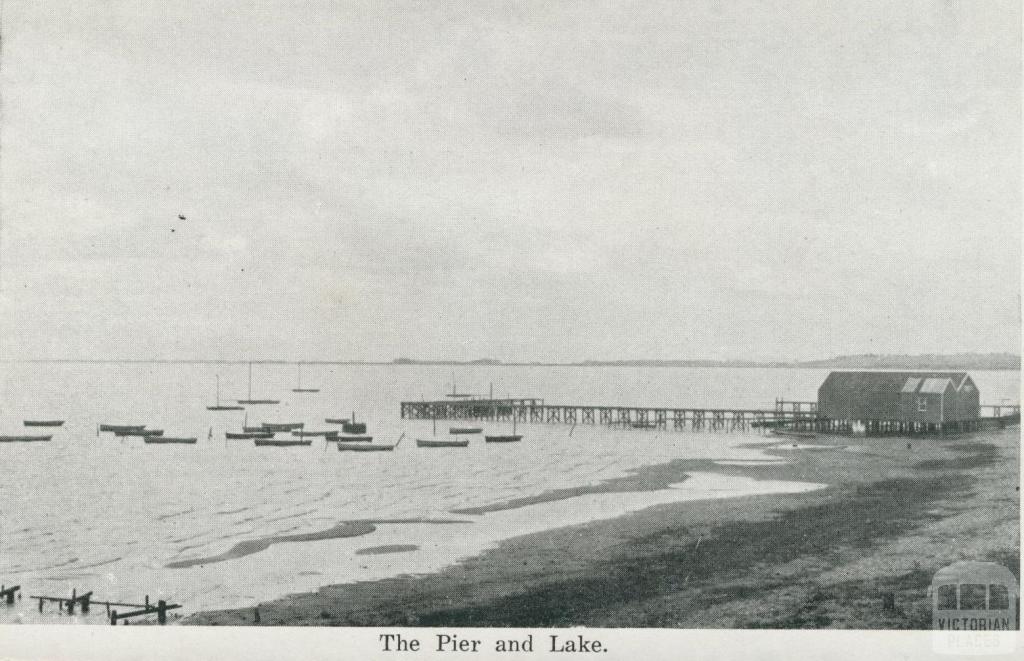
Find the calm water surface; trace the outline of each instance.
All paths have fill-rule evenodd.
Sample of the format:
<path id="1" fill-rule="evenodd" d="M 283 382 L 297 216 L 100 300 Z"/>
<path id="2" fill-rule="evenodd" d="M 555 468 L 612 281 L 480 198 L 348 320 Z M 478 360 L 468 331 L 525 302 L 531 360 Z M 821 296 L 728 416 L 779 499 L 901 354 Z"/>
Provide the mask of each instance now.
<path id="1" fill-rule="evenodd" d="M 418 450 L 412 439 L 431 437 L 431 422 L 400 420 L 399 401 L 438 397 L 452 388 L 450 367 L 400 366 L 305 366 L 302 385 L 321 388 L 320 393 L 296 394 L 296 367 L 254 365 L 253 396 L 281 399 L 281 405 L 249 407 L 248 422 L 299 421 L 314 429 L 330 428 L 322 419 L 357 414 L 378 442 L 394 443 L 404 432 L 407 438 L 394 453 L 340 453 L 318 440 L 309 448 L 255 448 L 251 441 L 225 441 L 223 432 L 241 428 L 244 413 L 205 411 L 215 398 L 215 377 L 220 374 L 222 401 L 246 396 L 246 365 L 144 364 L 7 364 L 0 366 L 0 434 L 24 433 L 22 419 L 66 418 L 50 443 L 0 444 L 4 473 L 0 486 L 0 583 L 22 583 L 26 595 L 92 590 L 99 599 L 138 601 L 144 594 L 185 604 L 187 611 L 248 604 L 321 585 L 436 570 L 513 535 L 620 514 L 661 502 L 813 488 L 808 485 L 699 474 L 673 488 L 649 493 L 595 495 L 479 516 L 454 515 L 451 511 L 619 477 L 633 468 L 679 458 L 708 457 L 732 462 L 764 458 L 760 451 L 736 447 L 757 438 L 756 434 L 662 432 L 562 426 L 522 425 L 523 444 L 486 445 L 477 437 L 466 450 Z M 771 408 L 776 397 L 812 401 L 827 370 L 642 368 L 478 367 L 456 369 L 458 390 L 500 396 L 540 397 L 550 403 Z M 217 556 L 248 540 L 323 531 L 346 520 L 428 519 L 455 523 L 384 523 L 363 537 L 273 545 L 253 555 L 181 568 L 167 567 L 172 563 Z M 161 446 L 96 434 L 98 423 L 146 424 L 172 435 L 199 436 L 196 446 Z M 985 403 L 1017 401 L 1018 373 L 972 371 Z M 42 616 L 27 599 L 16 608 L 0 608 L 0 622 L 101 622 L 102 612 L 72 620 L 48 606 Z M 358 553 L 375 547 L 395 547 L 396 553 Z M 508 425 L 486 425 L 488 433 L 508 431 Z"/>

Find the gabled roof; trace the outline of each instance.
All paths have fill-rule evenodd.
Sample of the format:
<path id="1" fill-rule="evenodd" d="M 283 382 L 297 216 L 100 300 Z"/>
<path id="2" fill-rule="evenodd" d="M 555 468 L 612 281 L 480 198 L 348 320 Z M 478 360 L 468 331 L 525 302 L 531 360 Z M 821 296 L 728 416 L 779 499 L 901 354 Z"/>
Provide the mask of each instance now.
<path id="1" fill-rule="evenodd" d="M 926 378 L 919 391 L 920 393 L 935 394 L 941 394 L 945 392 L 946 388 L 950 385 L 951 381 L 949 378 Z"/>
<path id="2" fill-rule="evenodd" d="M 916 392 L 922 381 L 922 379 L 917 377 L 908 378 L 902 390 L 903 393 L 912 393 Z"/>
<path id="3" fill-rule="evenodd" d="M 946 372 L 846 371 L 833 371 L 828 375 L 821 387 L 849 391 L 872 391 L 885 390 L 895 392 L 902 392 L 910 379 L 926 380 L 931 379 L 944 379 L 952 381 L 955 388 L 959 388 L 968 375 L 964 372 Z"/>

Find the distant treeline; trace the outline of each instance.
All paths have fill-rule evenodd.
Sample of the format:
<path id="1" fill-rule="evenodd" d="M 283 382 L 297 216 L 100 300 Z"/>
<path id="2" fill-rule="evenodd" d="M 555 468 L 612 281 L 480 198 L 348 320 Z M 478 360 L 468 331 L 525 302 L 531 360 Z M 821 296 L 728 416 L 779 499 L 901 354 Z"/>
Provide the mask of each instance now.
<path id="1" fill-rule="evenodd" d="M 590 360 L 568 363 L 526 362 L 506 362 L 496 359 L 487 358 L 468 361 L 440 360 L 421 360 L 406 358 L 396 358 L 392 364 L 406 365 L 529 366 L 600 366 L 623 367 L 742 367 L 779 368 L 900 369 L 943 370 L 962 369 L 997 370 L 1021 370 L 1021 356 L 1008 353 L 959 353 L 955 354 L 928 354 L 910 355 L 868 354 L 850 355 L 818 360 L 796 361 L 704 360 L 700 359 L 674 360 L 637 359 L 633 360 Z"/>

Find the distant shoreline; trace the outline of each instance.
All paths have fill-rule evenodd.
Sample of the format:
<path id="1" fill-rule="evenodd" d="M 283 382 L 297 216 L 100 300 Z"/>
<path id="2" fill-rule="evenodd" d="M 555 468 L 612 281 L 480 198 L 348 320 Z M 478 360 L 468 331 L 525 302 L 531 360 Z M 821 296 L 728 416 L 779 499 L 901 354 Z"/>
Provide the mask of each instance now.
<path id="1" fill-rule="evenodd" d="M 885 370 L 930 370 L 941 371 L 962 370 L 1021 371 L 1020 357 L 1009 354 L 979 354 L 976 359 L 959 361 L 954 357 L 921 357 L 905 356 L 849 357 L 809 361 L 765 361 L 659 360 L 643 360 L 556 362 L 506 362 L 488 359 L 467 361 L 445 360 L 422 360 L 401 358 L 389 361 L 301 360 L 270 359 L 248 360 L 210 359 L 70 359 L 50 358 L 23 359 L 1 358 L 0 364 L 185 364 L 242 365 L 250 363 L 260 365 L 296 365 L 383 366 L 492 367 L 573 367 L 577 368 L 606 367 L 679 368 L 780 369 L 862 369 Z"/>

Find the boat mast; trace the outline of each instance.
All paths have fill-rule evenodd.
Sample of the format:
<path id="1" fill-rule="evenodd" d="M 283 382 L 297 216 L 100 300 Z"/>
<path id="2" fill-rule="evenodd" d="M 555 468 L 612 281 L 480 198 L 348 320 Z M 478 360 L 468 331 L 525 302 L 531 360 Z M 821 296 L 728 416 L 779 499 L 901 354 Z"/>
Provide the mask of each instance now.
<path id="1" fill-rule="evenodd" d="M 302 389 L 302 384 L 301 379 L 302 375 L 301 366 L 301 362 L 297 363 L 298 371 L 298 389 Z"/>
<path id="2" fill-rule="evenodd" d="M 220 405 L 219 398 L 219 374 L 217 374 L 216 377 L 216 404 L 219 408 Z"/>
<path id="3" fill-rule="evenodd" d="M 248 364 L 248 392 L 247 399 L 252 400 L 251 382 L 252 384 L 252 363 L 251 360 Z"/>

